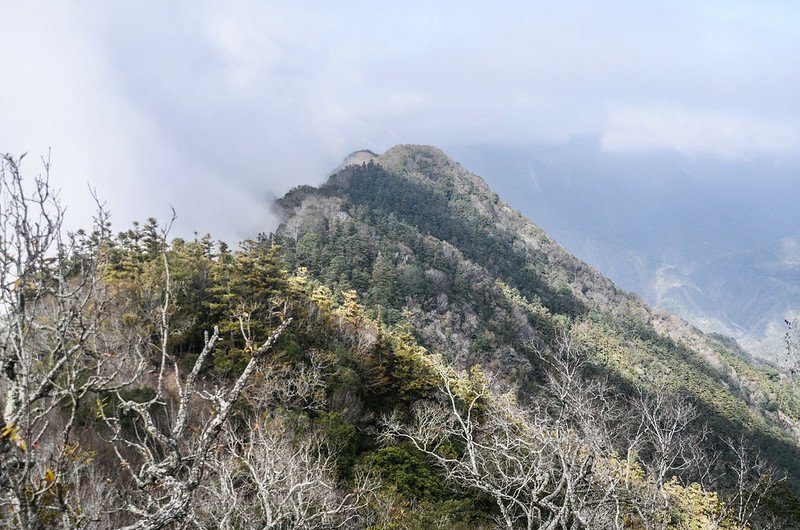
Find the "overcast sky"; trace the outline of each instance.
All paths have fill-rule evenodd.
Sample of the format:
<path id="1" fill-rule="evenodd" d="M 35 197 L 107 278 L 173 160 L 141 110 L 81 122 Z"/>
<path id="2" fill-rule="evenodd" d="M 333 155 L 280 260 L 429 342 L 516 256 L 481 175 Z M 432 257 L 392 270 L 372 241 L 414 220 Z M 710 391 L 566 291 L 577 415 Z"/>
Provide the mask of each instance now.
<path id="1" fill-rule="evenodd" d="M 552 144 L 589 136 L 613 157 L 630 152 L 671 150 L 688 155 L 731 159 L 796 157 L 800 147 L 800 12 L 797 2 L 679 2 L 617 1 L 597 2 L 464 2 L 451 2 L 23 2 L 0 1 L 0 152 L 30 152 L 29 171 L 38 168 L 34 158 L 52 147 L 54 179 L 75 216 L 87 213 L 87 181 L 108 201 L 118 228 L 146 215 L 166 216 L 171 204 L 179 211 L 178 232 L 209 231 L 231 239 L 274 227 L 266 202 L 299 183 L 317 183 L 350 152 L 363 147 L 379 151 L 397 143 L 427 143 L 447 148 L 473 144 Z"/>

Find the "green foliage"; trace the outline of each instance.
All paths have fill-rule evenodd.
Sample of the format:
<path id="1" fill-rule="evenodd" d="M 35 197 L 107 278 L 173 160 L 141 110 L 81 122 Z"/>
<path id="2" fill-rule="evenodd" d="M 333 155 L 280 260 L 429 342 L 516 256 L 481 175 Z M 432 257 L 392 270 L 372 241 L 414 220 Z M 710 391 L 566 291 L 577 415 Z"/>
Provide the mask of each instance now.
<path id="1" fill-rule="evenodd" d="M 778 410 L 800 419 L 800 403 L 793 389 L 773 371 L 758 368 L 723 343 L 713 353 L 697 334 L 678 341 L 669 322 L 661 322 L 634 297 L 618 291 L 605 279 L 555 245 L 540 230 L 523 220 L 495 215 L 500 200 L 479 182 L 433 150 L 409 148 L 397 158 L 345 169 L 318 190 L 306 188 L 283 199 L 293 232 L 280 229 L 275 237 L 290 267 L 307 267 L 309 276 L 330 289 L 323 298 L 345 297 L 344 302 L 332 300 L 333 311 L 354 328 L 363 329 L 381 323 L 378 344 L 361 352 L 349 345 L 341 353 L 356 379 L 371 389 L 362 395 L 379 410 L 431 396 L 440 382 L 430 364 L 432 357 L 420 344 L 434 351 L 452 339 L 465 341 L 473 362 L 489 362 L 529 392 L 536 392 L 544 377 L 539 353 L 556 348 L 561 330 L 570 330 L 590 356 L 589 372 L 613 382 L 621 393 L 665 387 L 692 400 L 711 429 L 722 436 L 744 432 L 752 444 L 769 449 L 770 460 L 800 478 L 800 457 L 796 441 L 789 438 L 778 416 Z M 500 361 L 495 352 L 525 355 L 530 364 Z M 416 320 L 429 329 L 413 329 L 401 312 L 412 308 Z M 325 213 L 309 214 L 311 208 L 325 203 Z"/>
<path id="2" fill-rule="evenodd" d="M 404 446 L 398 445 L 393 445 L 381 448 L 363 458 L 362 464 L 377 473 L 383 481 L 383 487 L 388 489 L 406 499 L 442 500 L 446 493 L 444 480 L 435 469 L 430 466 L 423 456 Z"/>
<path id="3" fill-rule="evenodd" d="M 402 321 L 394 327 L 384 331 L 385 335 L 384 339 L 391 348 L 393 355 L 392 392 L 395 397 L 404 402 L 409 403 L 417 399 L 431 396 L 440 382 L 433 365 L 434 361 L 426 350 L 417 343 L 411 332 L 411 326 L 406 322 Z"/>
<path id="4" fill-rule="evenodd" d="M 311 214 L 273 236 L 262 236 L 233 250 L 207 236 L 166 244 L 154 221 L 122 233 L 105 249 L 104 278 L 121 300 L 123 325 L 156 326 L 151 311 L 162 303 L 165 251 L 171 275 L 174 307 L 170 316 L 177 331 L 169 340 L 169 350 L 187 368 L 203 346 L 203 333 L 218 325 L 222 337 L 204 376 L 230 379 L 250 360 L 253 350 L 288 313 L 295 319 L 268 362 L 307 367 L 311 351 L 325 358 L 323 395 L 318 408 L 288 407 L 280 413 L 294 418 L 299 436 L 307 430 L 322 433 L 337 452 L 337 477 L 349 481 L 361 467 L 373 470 L 384 482 L 383 494 L 393 507 L 384 528 L 487 527 L 493 504 L 448 482 L 418 453 L 403 445 L 377 446 L 380 415 L 393 410 L 406 414 L 417 400 L 435 397 L 443 376 L 450 378 L 459 399 L 468 400 L 487 388 L 487 378 L 479 366 L 462 373 L 444 371 L 436 340 L 463 339 L 474 361 L 505 362 L 493 353 L 514 351 L 514 366 L 500 366 L 527 391 L 536 392 L 544 377 L 540 353 L 556 348 L 560 330 L 570 330 L 590 356 L 589 371 L 612 382 L 621 393 L 663 385 L 693 400 L 712 429 L 721 435 L 745 432 L 752 444 L 800 478 L 800 451 L 776 419 L 778 411 L 800 419 L 800 396 L 773 367 L 757 366 L 720 341 L 712 352 L 725 362 L 721 368 L 691 346 L 668 338 L 637 301 L 586 281 L 586 265 L 567 263 L 540 232 L 521 234 L 498 226 L 490 212 L 498 200 L 445 173 L 439 178 L 436 158 L 415 158 L 417 173 L 391 171 L 374 164 L 346 169 L 318 191 L 307 187 L 293 192 L 281 201 L 286 208 L 312 207 L 305 199 L 335 199 L 341 210 L 332 215 Z M 712 517 L 716 499 L 711 492 L 674 485 L 672 492 L 686 503 L 681 513 Z M 434 315 L 444 327 L 433 329 L 414 328 L 409 308 L 419 320 Z M 772 504 L 798 505 L 792 489 L 775 494 Z"/>
<path id="5" fill-rule="evenodd" d="M 429 234 L 458 248 L 468 258 L 477 263 L 481 263 L 493 275 L 519 287 L 524 294 L 541 300 L 555 312 L 573 315 L 583 313 L 582 304 L 575 299 L 570 292 L 551 288 L 542 277 L 542 271 L 548 261 L 545 255 L 532 256 L 518 252 L 513 235 L 499 231 L 486 218 L 479 215 L 468 206 L 471 198 L 458 195 L 446 181 L 429 181 L 424 185 L 389 172 L 376 164 L 354 167 L 347 176 L 348 184 L 341 192 L 356 205 L 362 205 L 367 208 L 365 215 L 374 217 L 392 215 L 401 222 L 411 225 L 424 235 Z"/>
<path id="6" fill-rule="evenodd" d="M 353 469 L 356 462 L 358 447 L 358 435 L 356 427 L 352 424 L 344 420 L 338 413 L 321 411 L 317 414 L 312 423 L 314 429 L 315 429 L 324 435 L 334 447 L 337 455 L 337 465 L 338 471 L 341 476 L 347 476 Z"/>
<path id="7" fill-rule="evenodd" d="M 221 330 L 221 340 L 212 354 L 211 368 L 217 377 L 228 377 L 238 372 L 249 359 L 248 345 L 242 336 L 242 321 L 254 339 L 266 336 L 288 310 L 299 324 L 285 334 L 273 359 L 306 363 L 304 351 L 325 352 L 333 366 L 326 374 L 328 401 L 343 393 L 355 394 L 355 402 L 377 410 L 386 410 L 414 396 L 430 394 L 437 386 L 426 360 L 427 351 L 417 344 L 408 324 L 390 326 L 384 323 L 381 311 L 371 317 L 360 302 L 358 293 L 351 289 L 334 292 L 310 277 L 306 268 L 291 276 L 285 272 L 279 249 L 268 241 L 245 241 L 235 253 L 206 237 L 189 241 L 179 239 L 164 248 L 170 269 L 173 306 L 170 317 L 178 331 L 170 340 L 169 348 L 188 369 L 202 346 L 202 332 L 216 325 Z M 133 230 L 122 237 L 113 261 L 108 261 L 106 278 L 124 300 L 141 300 L 164 288 L 163 257 L 150 257 L 144 236 Z M 308 429 L 321 433 L 329 442 L 328 448 L 336 451 L 338 472 L 341 477 L 351 477 L 364 452 L 375 446 L 364 432 L 374 430 L 374 414 L 363 413 L 352 423 L 335 410 L 314 411 L 306 421 L 307 412 L 299 410 L 287 414 L 298 419 L 296 424 L 301 433 Z M 415 454 L 404 460 L 403 454 L 379 450 L 369 462 L 386 468 L 405 499 L 441 498 L 445 487 L 441 479 Z M 395 269 L 388 253 L 374 262 L 373 273 L 377 287 L 368 293 L 373 300 L 391 305 L 395 287 Z M 143 386 L 124 398 L 142 401 L 152 397 L 152 389 Z M 115 413 L 116 407 L 109 395 L 97 402 L 104 413 Z M 420 286 L 421 271 L 406 273 Z M 125 430 L 136 428 L 126 417 L 121 417 Z M 153 297 L 151 309 L 160 307 L 163 298 Z M 131 317 L 140 320 L 145 318 L 143 311 Z"/>
<path id="8" fill-rule="evenodd" d="M 368 298 L 371 304 L 379 306 L 392 307 L 395 305 L 397 296 L 397 270 L 392 260 L 388 256 L 386 252 L 379 254 L 373 263 L 372 269 L 371 284 L 368 294 Z"/>
<path id="9" fill-rule="evenodd" d="M 793 528 L 792 524 L 797 525 L 800 520 L 800 498 L 790 485 L 785 482 L 780 482 L 775 489 L 768 494 L 765 500 L 765 504 L 770 513 L 778 514 L 779 520 L 783 522 L 783 528 Z"/>
<path id="10" fill-rule="evenodd" d="M 670 482 L 664 485 L 664 490 L 672 502 L 671 519 L 667 529 L 672 530 L 704 530 L 708 528 L 717 528 L 721 530 L 734 530 L 737 526 L 728 518 L 720 517 L 724 512 L 724 506 L 718 498 L 716 492 L 709 492 L 702 489 L 698 484 L 694 483 L 685 488 L 673 478 Z"/>
<path id="11" fill-rule="evenodd" d="M 390 492 L 384 492 L 380 502 L 390 506 L 380 524 L 370 527 L 370 530 L 427 530 L 431 529 L 464 530 L 474 530 L 496 528 L 494 522 L 488 512 L 489 508 L 478 499 L 468 498 L 451 498 L 443 500 L 410 500 L 394 495 Z"/>

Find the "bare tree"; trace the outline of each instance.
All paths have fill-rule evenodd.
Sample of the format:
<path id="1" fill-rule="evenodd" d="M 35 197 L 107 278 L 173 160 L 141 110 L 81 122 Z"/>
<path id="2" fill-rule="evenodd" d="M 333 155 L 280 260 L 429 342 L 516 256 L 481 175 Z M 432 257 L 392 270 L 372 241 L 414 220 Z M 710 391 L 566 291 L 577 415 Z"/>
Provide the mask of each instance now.
<path id="1" fill-rule="evenodd" d="M 710 466 L 703 445 L 705 430 L 695 423 L 698 413 L 688 398 L 671 392 L 662 386 L 647 390 L 639 388 L 638 393 L 631 398 L 631 412 L 635 425 L 627 441 L 629 459 L 635 454 L 638 462 L 644 469 L 645 475 L 635 487 L 630 490 L 634 498 L 633 506 L 647 528 L 666 528 L 669 523 L 671 500 L 664 486 L 676 476 L 700 476 L 707 473 Z M 626 479 L 626 483 L 631 487 L 630 481 Z"/>
<path id="2" fill-rule="evenodd" d="M 219 333 L 216 328 L 211 336 L 206 334 L 203 348 L 189 373 L 184 377 L 181 373 L 178 362 L 171 358 L 167 347 L 170 334 L 171 291 L 168 261 L 164 256 L 165 285 L 163 302 L 160 312 L 158 373 L 153 397 L 143 402 L 127 399 L 120 390 L 115 391 L 118 414 L 106 414 L 101 410 L 100 415 L 113 434 L 110 440 L 121 466 L 127 473 L 135 488 L 126 500 L 126 509 L 133 517 L 133 522 L 125 527 L 126 530 L 156 530 L 183 519 L 187 514 L 193 493 L 200 486 L 210 454 L 236 403 L 255 370 L 293 319 L 287 318 L 259 345 L 251 332 L 248 313 L 243 312 L 237 316 L 250 360 L 231 386 L 223 385 L 210 391 L 199 388 L 198 379 L 201 368 L 215 347 Z M 201 421 L 200 426 L 191 425 L 195 432 L 189 433 L 191 409 L 206 409 L 211 406 L 213 413 Z M 138 428 L 135 436 L 129 436 L 123 426 L 123 415 L 128 415 Z M 165 387 L 169 381 L 175 388 L 171 396 Z"/>
<path id="3" fill-rule="evenodd" d="M 51 526 L 76 529 L 96 524 L 121 525 L 129 529 L 159 529 L 185 518 L 191 499 L 202 480 L 210 454 L 246 384 L 292 319 L 287 317 L 268 337 L 252 337 L 247 314 L 237 315 L 250 360 L 236 380 L 211 390 L 199 380 L 200 369 L 217 342 L 218 330 L 205 338 L 205 346 L 188 374 L 183 374 L 168 350 L 172 309 L 169 265 L 164 256 L 164 284 L 155 318 L 155 342 L 151 329 L 120 330 L 110 294 L 99 270 L 101 256 L 108 237 L 107 215 L 101 206 L 92 233 L 64 234 L 64 212 L 49 183 L 49 162 L 44 160 L 44 174 L 29 184 L 22 181 L 20 159 L 4 154 L 0 171 L 0 382 L 3 409 L 0 418 L 0 522 L 24 530 Z M 123 505 L 108 502 L 108 495 L 86 481 L 103 478 L 93 467 L 93 454 L 76 432 L 77 415 L 95 401 L 97 418 L 108 427 L 107 439 L 127 476 Z M 127 390 L 145 382 L 145 368 L 155 358 L 156 365 L 153 397 L 142 401 L 131 398 Z"/>
<path id="4" fill-rule="evenodd" d="M 65 234 L 62 227 L 64 211 L 49 183 L 49 161 L 44 159 L 44 173 L 28 185 L 19 171 L 22 158 L 3 154 L 0 169 L 0 364 L 0 386 L 3 392 L 3 409 L 0 421 L 0 507 L 8 523 L 19 528 L 38 528 L 42 519 L 61 522 L 64 527 L 82 526 L 90 517 L 79 505 L 75 488 L 70 488 L 88 463 L 73 435 L 80 404 L 92 393 L 127 386 L 138 376 L 144 364 L 139 343 L 110 344 L 103 332 L 108 298 L 97 272 L 97 241 L 105 234 L 107 216 L 101 207 L 92 234 Z"/>
<path id="5" fill-rule="evenodd" d="M 555 350 L 538 354 L 547 368 L 546 383 L 541 393 L 523 408 L 511 395 L 491 390 L 484 377 L 469 377 L 439 365 L 440 400 L 417 402 L 410 423 L 398 412 L 385 419 L 385 438 L 405 440 L 439 466 L 456 485 L 485 493 L 495 499 L 503 526 L 535 528 L 625 528 L 634 519 L 647 528 L 667 528 L 672 502 L 664 485 L 676 476 L 690 475 L 707 465 L 701 445 L 704 431 L 693 424 L 698 414 L 688 400 L 661 388 L 649 393 L 641 391 L 632 398 L 615 393 L 606 380 L 585 377 L 588 355 L 566 330 L 557 336 Z"/>
<path id="6" fill-rule="evenodd" d="M 254 409 L 260 411 L 271 410 L 277 407 L 305 410 L 323 410 L 326 394 L 325 372 L 330 368 L 332 362 L 319 352 L 312 350 L 307 353 L 307 362 L 284 363 L 271 363 L 260 365 L 254 375 L 252 383 L 244 394 L 247 401 Z"/>
<path id="7" fill-rule="evenodd" d="M 481 491 L 495 500 L 500 514 L 500 524 L 512 529 L 520 524 L 527 528 L 568 528 L 580 524 L 580 507 L 591 471 L 593 455 L 583 449 L 577 438 L 564 426 L 551 422 L 546 415 L 533 414 L 517 406 L 509 395 L 502 397 L 495 395 L 481 378 L 471 381 L 454 377 L 454 372 L 443 368 L 440 372 L 442 397 L 440 402 L 420 402 L 415 405 L 413 422 L 405 424 L 397 413 L 385 419 L 385 436 L 389 439 L 406 440 L 443 469 L 449 478 L 460 486 Z M 452 450 L 452 445 L 463 448 L 456 455 Z"/>
<path id="8" fill-rule="evenodd" d="M 588 354 L 568 330 L 561 330 L 556 335 L 555 348 L 548 352 L 537 350 L 537 354 L 547 368 L 545 394 L 540 400 L 542 411 L 580 440 L 582 450 L 594 455 L 591 475 L 587 478 L 591 486 L 585 490 L 578 506 L 581 522 L 589 527 L 624 528 L 636 501 L 633 492 L 642 485 L 633 483 L 632 477 L 638 467 L 637 458 L 641 434 L 641 422 L 637 422 L 626 399 L 613 390 L 607 379 L 587 378 L 584 373 L 589 362 Z"/>
<path id="9" fill-rule="evenodd" d="M 785 320 L 787 327 L 784 336 L 786 359 L 785 365 L 788 366 L 789 371 L 792 376 L 797 376 L 800 371 L 800 319 L 796 318 L 790 320 Z"/>
<path id="10" fill-rule="evenodd" d="M 632 402 L 641 422 L 643 435 L 640 446 L 646 454 L 646 467 L 660 488 L 672 474 L 690 469 L 702 451 L 699 446 L 700 439 L 691 436 L 691 424 L 697 417 L 697 411 L 689 399 L 675 394 L 662 387 L 649 392 L 641 389 Z"/>
<path id="11" fill-rule="evenodd" d="M 768 463 L 758 448 L 754 447 L 741 435 L 738 439 L 727 438 L 723 440 L 732 458 L 725 464 L 726 475 L 733 478 L 733 487 L 726 488 L 727 494 L 723 496 L 726 504 L 726 515 L 731 517 L 735 522 L 737 529 L 744 530 L 751 527 L 766 497 L 778 484 L 786 479 L 785 473 L 781 473 Z"/>
<path id="12" fill-rule="evenodd" d="M 568 424 L 573 432 L 577 433 L 586 450 L 593 452 L 597 458 L 592 477 L 594 488 L 587 506 L 592 506 L 585 517 L 594 517 L 594 525 L 622 528 L 626 515 L 633 511 L 647 528 L 667 528 L 670 508 L 670 499 L 664 488 L 665 483 L 677 476 L 707 477 L 712 466 L 703 447 L 706 432 L 696 421 L 698 414 L 690 400 L 661 386 L 649 389 L 639 388 L 633 396 L 621 395 L 612 390 L 607 380 L 585 377 L 585 369 L 589 362 L 587 353 L 577 344 L 570 332 L 563 330 L 556 336 L 556 348 L 550 353 L 539 352 L 540 357 L 548 368 L 546 389 L 551 397 L 548 407 L 549 414 Z"/>
<path id="13" fill-rule="evenodd" d="M 308 355 L 308 362 L 274 363 L 261 366 L 246 392 L 247 405 L 260 413 L 247 415 L 226 424 L 223 434 L 224 441 L 212 452 L 207 479 L 201 487 L 189 523 L 200 528 L 324 528 L 353 527 L 362 523 L 363 511 L 377 486 L 370 476 L 358 473 L 350 487 L 335 480 L 337 460 L 344 449 L 343 441 L 331 438 L 318 429 L 296 431 L 284 412 L 287 407 L 316 413 L 324 408 L 324 372 L 329 367 L 322 354 L 311 350 Z"/>
<path id="14" fill-rule="evenodd" d="M 354 487 L 346 489 L 335 481 L 335 467 L 338 454 L 335 444 L 331 445 L 320 432 L 310 432 L 297 437 L 285 423 L 285 418 L 278 417 L 264 417 L 261 421 L 250 420 L 246 429 L 239 432 L 227 428 L 226 441 L 215 453 L 209 470 L 210 476 L 202 488 L 190 522 L 201 528 L 235 529 L 240 528 L 348 528 L 356 526 L 360 519 L 360 512 L 365 506 L 374 487 L 373 482 L 366 475 L 356 477 Z"/>

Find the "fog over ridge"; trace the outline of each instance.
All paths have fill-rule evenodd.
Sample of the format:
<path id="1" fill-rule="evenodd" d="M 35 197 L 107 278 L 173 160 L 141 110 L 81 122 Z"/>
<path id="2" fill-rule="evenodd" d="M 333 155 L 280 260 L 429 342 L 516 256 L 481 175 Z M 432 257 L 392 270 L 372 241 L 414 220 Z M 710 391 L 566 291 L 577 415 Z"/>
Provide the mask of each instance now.
<path id="1" fill-rule="evenodd" d="M 296 184 L 318 182 L 350 152 L 361 147 L 381 151 L 396 143 L 434 144 L 448 152 L 475 143 L 498 145 L 554 145 L 589 137 L 612 156 L 673 150 L 686 156 L 741 160 L 764 157 L 776 160 L 795 157 L 800 147 L 800 107 L 794 93 L 800 79 L 800 10 L 789 2 L 681 2 L 593 3 L 504 2 L 488 5 L 470 2 L 408 3 L 401 7 L 360 2 L 330 3 L 237 2 L 224 5 L 208 2 L 90 4 L 76 1 L 54 5 L 43 2 L 6 5 L 0 27 L 0 55 L 8 76 L 0 88 L 0 151 L 42 153 L 53 146 L 54 171 L 76 211 L 88 208 L 84 184 L 91 181 L 114 209 L 118 225 L 153 214 L 164 215 L 172 203 L 180 215 L 179 231 L 213 231 L 225 237 L 241 237 L 275 225 L 263 205 Z"/>

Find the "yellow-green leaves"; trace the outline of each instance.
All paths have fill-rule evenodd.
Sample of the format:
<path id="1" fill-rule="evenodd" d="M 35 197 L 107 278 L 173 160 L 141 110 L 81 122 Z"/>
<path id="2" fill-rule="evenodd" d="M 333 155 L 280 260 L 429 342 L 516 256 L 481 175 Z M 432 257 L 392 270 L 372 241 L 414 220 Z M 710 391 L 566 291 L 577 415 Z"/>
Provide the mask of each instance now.
<path id="1" fill-rule="evenodd" d="M 24 438 L 20 434 L 18 426 L 11 424 L 5 424 L 0 431 L 0 437 L 7 438 L 9 442 L 17 446 L 21 451 L 26 452 L 27 450 L 27 443 Z"/>

